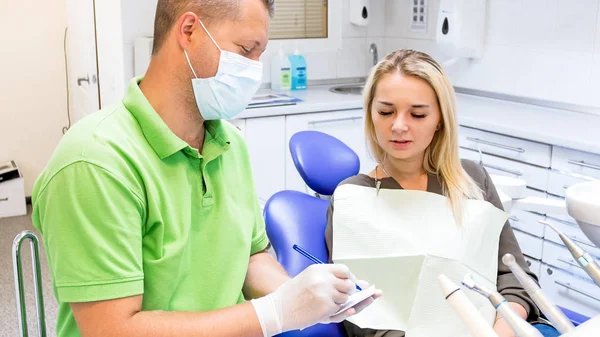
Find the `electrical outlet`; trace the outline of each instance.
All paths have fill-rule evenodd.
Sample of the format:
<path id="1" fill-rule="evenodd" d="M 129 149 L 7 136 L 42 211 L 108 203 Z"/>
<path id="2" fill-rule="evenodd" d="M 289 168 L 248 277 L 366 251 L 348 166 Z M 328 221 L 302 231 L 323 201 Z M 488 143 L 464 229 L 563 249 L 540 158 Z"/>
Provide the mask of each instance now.
<path id="1" fill-rule="evenodd" d="M 411 24 L 410 29 L 413 32 L 427 32 L 428 20 L 427 16 L 428 12 L 428 0 L 411 0 L 410 19 Z"/>

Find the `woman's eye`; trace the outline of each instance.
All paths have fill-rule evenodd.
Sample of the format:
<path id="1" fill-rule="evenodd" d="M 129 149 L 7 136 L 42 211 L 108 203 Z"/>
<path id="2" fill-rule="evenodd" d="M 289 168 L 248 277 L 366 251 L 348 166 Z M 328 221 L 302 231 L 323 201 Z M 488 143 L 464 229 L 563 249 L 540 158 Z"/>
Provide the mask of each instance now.
<path id="1" fill-rule="evenodd" d="M 379 111 L 377 112 L 381 115 L 385 115 L 383 116 L 387 115 L 390 115 L 394 112 L 388 111 Z"/>
<path id="2" fill-rule="evenodd" d="M 427 116 L 424 114 L 413 114 L 412 116 L 416 118 L 424 118 Z"/>

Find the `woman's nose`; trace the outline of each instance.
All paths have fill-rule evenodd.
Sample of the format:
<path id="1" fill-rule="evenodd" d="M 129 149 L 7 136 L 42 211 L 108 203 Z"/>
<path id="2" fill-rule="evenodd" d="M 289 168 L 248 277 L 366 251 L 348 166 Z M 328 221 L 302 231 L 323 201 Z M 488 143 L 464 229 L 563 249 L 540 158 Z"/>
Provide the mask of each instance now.
<path id="1" fill-rule="evenodd" d="M 407 131 L 408 129 L 408 124 L 403 115 L 399 115 L 395 120 L 392 126 L 392 131 L 395 133 L 402 133 Z"/>

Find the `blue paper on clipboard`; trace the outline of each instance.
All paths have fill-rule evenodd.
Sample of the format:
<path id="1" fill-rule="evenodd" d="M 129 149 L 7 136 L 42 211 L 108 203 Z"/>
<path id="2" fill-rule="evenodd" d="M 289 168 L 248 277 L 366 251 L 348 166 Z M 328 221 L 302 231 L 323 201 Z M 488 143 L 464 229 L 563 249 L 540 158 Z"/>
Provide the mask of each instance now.
<path id="1" fill-rule="evenodd" d="M 298 102 L 302 102 L 302 100 L 298 98 L 285 94 L 267 94 L 255 96 L 252 100 L 248 105 L 247 109 L 256 108 L 274 106 L 289 105 L 293 105 Z"/>

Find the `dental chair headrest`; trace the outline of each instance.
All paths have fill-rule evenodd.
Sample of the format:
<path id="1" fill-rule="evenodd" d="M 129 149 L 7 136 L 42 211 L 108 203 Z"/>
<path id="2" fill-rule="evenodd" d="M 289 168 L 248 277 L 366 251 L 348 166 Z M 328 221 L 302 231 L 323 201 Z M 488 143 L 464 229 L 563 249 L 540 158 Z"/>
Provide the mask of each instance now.
<path id="1" fill-rule="evenodd" d="M 324 133 L 316 131 L 301 131 L 292 136 L 289 143 L 291 155 L 296 168 L 306 184 L 314 191 L 321 195 L 331 196 L 339 183 L 347 178 L 358 174 L 360 167 L 360 162 L 357 154 L 349 147 L 341 141 L 334 137 Z"/>

